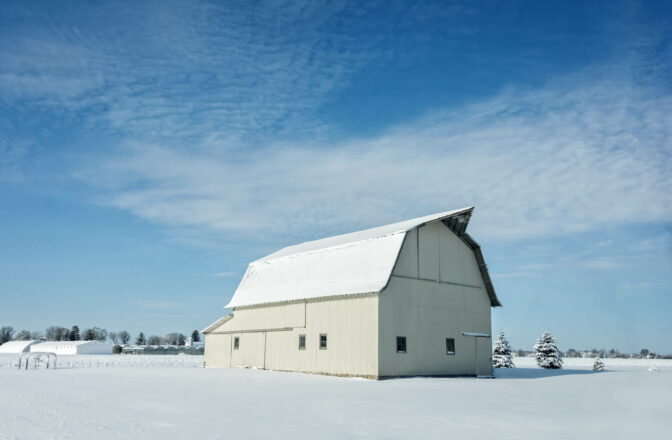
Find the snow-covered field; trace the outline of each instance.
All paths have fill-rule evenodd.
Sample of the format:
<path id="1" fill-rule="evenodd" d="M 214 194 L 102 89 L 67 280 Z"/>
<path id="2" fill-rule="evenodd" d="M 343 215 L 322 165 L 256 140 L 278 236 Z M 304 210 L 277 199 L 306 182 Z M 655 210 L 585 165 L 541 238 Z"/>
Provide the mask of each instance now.
<path id="1" fill-rule="evenodd" d="M 496 371 L 496 380 L 463 378 L 418 378 L 377 381 L 239 369 L 194 369 L 203 358 L 196 356 L 79 356 L 75 359 L 58 358 L 67 369 L 18 371 L 4 356 L 0 361 L 0 401 L 0 439 L 185 439 L 296 438 L 303 439 L 342 438 L 429 439 L 491 439 L 665 438 L 672 429 L 672 360 L 605 360 L 607 371 L 592 373 L 592 359 L 568 359 L 564 370 L 549 371 L 537 369 L 531 358 L 516 358 L 517 369 Z"/>
<path id="2" fill-rule="evenodd" d="M 172 368 L 198 368 L 203 367 L 204 357 L 196 355 L 62 355 L 57 357 L 57 368 L 104 368 L 127 367 L 142 367 L 149 368 L 153 367 Z M 9 367 L 18 368 L 18 355 L 12 355 L 0 354 L 0 369 Z"/>

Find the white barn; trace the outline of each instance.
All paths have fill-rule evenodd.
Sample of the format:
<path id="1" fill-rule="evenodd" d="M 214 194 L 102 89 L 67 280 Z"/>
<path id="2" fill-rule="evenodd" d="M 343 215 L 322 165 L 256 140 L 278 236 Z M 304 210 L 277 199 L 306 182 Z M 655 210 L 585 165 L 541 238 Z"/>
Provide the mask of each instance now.
<path id="1" fill-rule="evenodd" d="M 112 344 L 95 341 L 48 341 L 35 344 L 30 346 L 30 352 L 50 352 L 59 355 L 95 354 L 112 354 L 113 345 Z"/>
<path id="2" fill-rule="evenodd" d="M 375 378 L 422 375 L 457 375 L 488 376 L 492 374 L 491 351 L 491 307 L 500 306 L 479 246 L 465 231 L 474 207 L 469 207 L 348 234 L 332 237 L 288 247 L 251 263 L 227 307 L 233 311 L 205 329 L 205 363 L 207 367 L 253 367 L 265 369 Z"/>
<path id="3" fill-rule="evenodd" d="M 36 340 L 15 340 L 13 341 L 9 341 L 1 345 L 0 346 L 0 353 L 5 354 L 17 354 L 26 352 L 30 351 L 30 347 L 34 344 L 40 342 Z"/>

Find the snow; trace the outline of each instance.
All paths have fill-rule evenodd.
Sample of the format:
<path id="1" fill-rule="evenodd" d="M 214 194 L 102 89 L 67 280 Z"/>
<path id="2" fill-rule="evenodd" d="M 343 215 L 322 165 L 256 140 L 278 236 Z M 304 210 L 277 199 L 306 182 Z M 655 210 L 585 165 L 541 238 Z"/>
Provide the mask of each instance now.
<path id="1" fill-rule="evenodd" d="M 222 439 L 308 438 L 315 439 L 413 438 L 514 439 L 526 438 L 567 439 L 589 437 L 614 439 L 663 438 L 672 427 L 671 414 L 672 360 L 604 359 L 606 371 L 592 372 L 593 359 L 567 359 L 562 370 L 537 369 L 534 358 L 516 358 L 517 369 L 496 369 L 497 379 L 449 378 L 418 378 L 376 381 L 257 370 L 188 368 L 201 356 L 119 356 L 72 356 L 84 360 L 80 366 L 94 367 L 93 362 L 106 357 L 114 368 L 72 368 L 19 371 L 6 362 L 0 372 L 0 438 L 7 440 L 36 438 L 71 439 Z M 151 362 L 168 362 L 162 367 Z M 659 371 L 652 373 L 647 370 L 654 367 Z"/>
<path id="2" fill-rule="evenodd" d="M 461 214 L 471 213 L 473 207 L 440 213 L 366 230 L 304 243 L 282 249 L 250 264 L 240 284 L 226 308 L 291 301 L 313 298 L 348 295 L 378 292 L 386 286 L 407 232 L 427 222 Z"/>
<path id="3" fill-rule="evenodd" d="M 104 355 L 93 354 L 88 355 L 57 355 L 57 362 L 58 368 L 160 368 L 198 368 L 203 367 L 204 359 L 202 355 Z M 7 368 L 18 368 L 18 356 L 0 355 L 0 373 Z"/>
<path id="4" fill-rule="evenodd" d="M 30 346 L 40 341 L 36 340 L 15 340 L 6 342 L 0 346 L 0 353 L 15 354 L 25 352 L 30 350 Z"/>

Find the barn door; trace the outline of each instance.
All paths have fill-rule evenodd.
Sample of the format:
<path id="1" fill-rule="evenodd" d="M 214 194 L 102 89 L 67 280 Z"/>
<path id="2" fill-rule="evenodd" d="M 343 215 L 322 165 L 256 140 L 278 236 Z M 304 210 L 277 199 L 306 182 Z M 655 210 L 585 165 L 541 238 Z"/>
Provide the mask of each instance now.
<path id="1" fill-rule="evenodd" d="M 466 336 L 473 337 L 474 357 L 474 371 L 477 377 L 492 377 L 491 342 L 490 334 L 471 332 L 464 332 L 463 335 Z"/>
<path id="2" fill-rule="evenodd" d="M 475 337 L 476 349 L 476 371 L 477 377 L 491 377 L 493 373 L 492 367 L 491 346 L 491 337 Z"/>

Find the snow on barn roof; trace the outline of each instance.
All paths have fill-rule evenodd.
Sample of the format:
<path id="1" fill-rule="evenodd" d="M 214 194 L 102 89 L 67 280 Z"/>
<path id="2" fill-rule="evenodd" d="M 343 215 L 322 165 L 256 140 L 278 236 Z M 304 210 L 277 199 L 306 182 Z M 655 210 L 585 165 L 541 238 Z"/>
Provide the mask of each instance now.
<path id="1" fill-rule="evenodd" d="M 474 250 L 493 306 L 500 305 L 494 293 L 478 244 L 464 232 L 474 206 L 466 208 L 443 212 L 370 229 L 308 242 L 284 248 L 251 263 L 232 298 L 225 308 L 248 306 L 334 296 L 350 295 L 379 292 L 387 285 L 407 232 L 432 221 L 443 220 Z"/>

